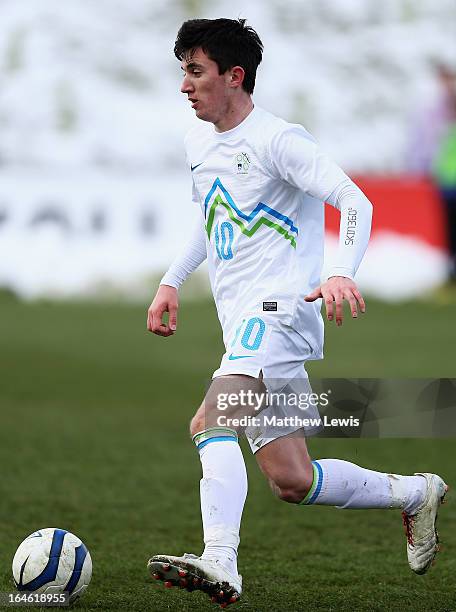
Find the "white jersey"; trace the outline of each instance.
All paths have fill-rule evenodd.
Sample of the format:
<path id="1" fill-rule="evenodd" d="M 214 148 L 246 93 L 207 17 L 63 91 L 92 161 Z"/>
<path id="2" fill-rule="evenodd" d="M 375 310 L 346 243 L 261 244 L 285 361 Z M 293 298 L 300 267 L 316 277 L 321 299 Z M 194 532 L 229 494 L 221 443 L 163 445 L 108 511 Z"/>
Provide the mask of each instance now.
<path id="1" fill-rule="evenodd" d="M 320 151 L 313 138 L 302 126 L 289 123 L 256 106 L 244 121 L 229 131 L 217 132 L 212 124 L 202 122 L 188 133 L 185 142 L 187 157 L 193 177 L 193 199 L 201 208 L 210 281 L 222 328 L 226 330 L 244 313 L 276 313 L 281 322 L 292 327 L 305 337 L 313 352 L 313 359 L 322 357 L 323 326 L 320 310 L 320 300 L 307 304 L 303 297 L 319 285 L 324 253 L 324 202 L 328 200 L 338 207 L 338 195 L 353 184 L 339 167 Z M 346 227 L 341 228 L 341 254 L 334 268 L 334 275 L 353 277 L 367 243 L 369 231 L 358 232 L 357 241 L 348 232 L 360 210 L 353 208 L 347 212 Z M 179 286 L 184 274 L 176 284 L 172 267 L 161 283 Z M 174 263 L 174 273 L 179 266 L 179 261 Z"/>

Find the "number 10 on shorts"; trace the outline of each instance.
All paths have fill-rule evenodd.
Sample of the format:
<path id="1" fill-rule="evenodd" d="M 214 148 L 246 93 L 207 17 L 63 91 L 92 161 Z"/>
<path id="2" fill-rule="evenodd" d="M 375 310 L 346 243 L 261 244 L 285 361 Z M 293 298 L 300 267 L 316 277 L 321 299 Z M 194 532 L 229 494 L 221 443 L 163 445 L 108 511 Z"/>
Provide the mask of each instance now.
<path id="1" fill-rule="evenodd" d="M 239 342 L 239 347 L 251 351 L 255 351 L 259 349 L 266 329 L 266 323 L 259 317 L 253 317 L 247 320 L 244 319 L 236 331 L 235 337 L 231 345 L 232 349 Z"/>

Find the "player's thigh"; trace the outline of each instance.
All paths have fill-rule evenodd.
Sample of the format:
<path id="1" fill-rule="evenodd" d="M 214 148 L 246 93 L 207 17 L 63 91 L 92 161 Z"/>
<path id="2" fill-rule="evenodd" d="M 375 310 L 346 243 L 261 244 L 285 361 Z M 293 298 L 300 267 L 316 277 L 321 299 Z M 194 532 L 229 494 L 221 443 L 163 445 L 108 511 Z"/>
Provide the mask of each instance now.
<path id="1" fill-rule="evenodd" d="M 258 378 L 242 374 L 232 374 L 220 376 L 213 379 L 204 399 L 192 420 L 190 428 L 192 435 L 205 429 L 222 425 L 227 426 L 232 422 L 245 416 L 250 416 L 260 409 L 261 398 L 266 391 L 261 374 Z M 235 426 L 234 429 L 241 429 Z"/>
<path id="2" fill-rule="evenodd" d="M 281 437 L 276 438 L 261 448 L 255 453 L 255 457 L 260 468 L 264 475 L 277 486 L 283 489 L 294 488 L 298 482 L 300 486 L 311 486 L 313 475 L 313 469 L 305 438 L 300 430 Z"/>

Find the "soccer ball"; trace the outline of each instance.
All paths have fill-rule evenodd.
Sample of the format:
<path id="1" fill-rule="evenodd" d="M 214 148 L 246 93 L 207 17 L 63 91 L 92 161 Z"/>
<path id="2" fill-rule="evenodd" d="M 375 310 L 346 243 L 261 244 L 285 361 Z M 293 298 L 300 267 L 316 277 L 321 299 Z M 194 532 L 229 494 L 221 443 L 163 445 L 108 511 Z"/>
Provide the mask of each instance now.
<path id="1" fill-rule="evenodd" d="M 21 591 L 50 594 L 69 593 L 70 602 L 80 597 L 87 587 L 90 581 L 92 573 L 92 562 L 89 552 L 81 540 L 71 533 L 62 529 L 46 528 L 33 533 L 20 544 L 14 556 L 12 566 L 13 576 L 17 589 Z"/>

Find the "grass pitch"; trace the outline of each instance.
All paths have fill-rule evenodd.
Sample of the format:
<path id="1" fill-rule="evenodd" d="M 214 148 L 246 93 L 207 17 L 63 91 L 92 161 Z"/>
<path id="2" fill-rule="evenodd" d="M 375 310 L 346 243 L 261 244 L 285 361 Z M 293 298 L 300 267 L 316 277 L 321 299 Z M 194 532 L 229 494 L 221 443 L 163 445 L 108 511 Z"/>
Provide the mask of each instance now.
<path id="1" fill-rule="evenodd" d="M 82 538 L 90 550 L 94 565 L 93 582 L 75 610 L 179 611 L 216 609 L 204 595 L 165 589 L 149 580 L 145 562 L 153 553 L 201 552 L 201 531 L 198 487 L 200 463 L 186 431 L 188 422 L 222 353 L 221 336 L 213 307 L 207 303 L 182 304 L 177 336 L 165 340 L 145 332 L 145 306 L 39 303 L 25 304 L 4 296 L 0 301 L 0 466 L 0 591 L 12 591 L 11 560 L 19 542 L 33 530 L 50 526 L 66 528 Z M 232 610 L 381 611 L 456 611 L 454 588 L 456 535 L 453 527 L 456 510 L 451 494 L 438 519 L 444 550 L 427 576 L 416 576 L 408 569 L 399 511 L 344 511 L 323 507 L 297 508 L 274 499 L 245 446 L 249 475 L 249 494 L 244 514 L 239 562 L 245 585 L 244 597 Z M 327 324 L 326 360 L 310 365 L 311 376 L 334 376 L 455 377 L 454 348 L 456 341 L 454 307 L 415 303 L 391 306 L 369 301 L 368 314 L 357 321 L 347 321 L 341 329 Z M 454 440 L 357 440 L 313 439 L 309 446 L 314 457 L 340 457 L 374 469 L 407 473 L 426 470 L 439 472 L 451 485 L 456 482 Z"/>

